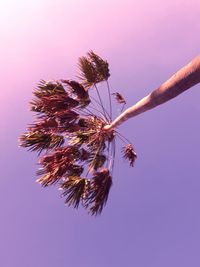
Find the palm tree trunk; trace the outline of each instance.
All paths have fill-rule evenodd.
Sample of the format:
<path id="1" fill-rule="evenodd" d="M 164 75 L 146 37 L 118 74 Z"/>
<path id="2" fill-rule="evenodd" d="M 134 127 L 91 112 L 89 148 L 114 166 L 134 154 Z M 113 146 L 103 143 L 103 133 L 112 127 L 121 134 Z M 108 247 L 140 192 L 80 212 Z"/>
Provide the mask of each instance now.
<path id="1" fill-rule="evenodd" d="M 200 82 L 200 55 L 195 58 L 188 64 L 180 70 L 164 83 L 157 89 L 148 95 L 131 107 L 126 110 L 119 116 L 109 125 L 105 126 L 105 130 L 113 129 L 117 127 L 125 121 L 140 114 L 157 106 L 161 104 L 166 102 L 182 93 L 196 84 Z"/>

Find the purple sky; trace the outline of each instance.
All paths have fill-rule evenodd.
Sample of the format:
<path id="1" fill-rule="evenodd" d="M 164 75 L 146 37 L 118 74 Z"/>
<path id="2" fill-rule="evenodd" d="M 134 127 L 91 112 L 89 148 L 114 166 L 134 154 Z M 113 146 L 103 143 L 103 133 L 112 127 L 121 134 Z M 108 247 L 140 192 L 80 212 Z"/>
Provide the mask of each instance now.
<path id="1" fill-rule="evenodd" d="M 31 1 L 0 0 L 0 25 L 1 47 L 0 53 L 1 75 L 1 103 L 0 107 L 1 121 L 1 155 L 0 206 L 1 210 L 0 231 L 0 266 L 5 267 L 133 267 L 179 267 L 200 267 L 200 182 L 199 178 L 200 168 L 200 85 L 195 87 L 168 103 L 127 122 L 120 127 L 120 131 L 130 139 L 135 146 L 138 156 L 135 168 L 131 169 L 127 164 L 122 161 L 119 154 L 116 158 L 114 182 L 107 205 L 99 218 L 90 217 L 83 209 L 76 210 L 64 206 L 64 200 L 59 197 L 60 192 L 54 187 L 45 190 L 35 182 L 36 155 L 18 148 L 17 139 L 33 119 L 29 109 L 28 103 L 32 96 L 32 90 L 40 79 L 55 79 L 72 77 L 76 75 L 77 58 L 92 49 L 109 61 L 111 73 L 110 83 L 113 91 L 121 91 L 128 101 L 128 106 L 133 104 L 158 86 L 199 53 L 200 31 L 200 0 L 181 1 L 139 0 L 98 1 L 90 0 L 37 0 Z M 101 95 L 107 97 L 104 90 Z"/>

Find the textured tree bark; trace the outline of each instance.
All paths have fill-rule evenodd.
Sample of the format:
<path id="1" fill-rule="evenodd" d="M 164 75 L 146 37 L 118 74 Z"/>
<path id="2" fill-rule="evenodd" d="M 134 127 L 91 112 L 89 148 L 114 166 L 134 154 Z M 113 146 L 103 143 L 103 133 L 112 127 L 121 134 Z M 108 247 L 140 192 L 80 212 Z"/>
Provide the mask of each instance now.
<path id="1" fill-rule="evenodd" d="M 182 93 L 193 86 L 200 82 L 200 55 L 195 58 L 188 64 L 181 69 L 157 89 L 148 95 L 131 107 L 126 110 L 119 116 L 109 125 L 105 126 L 105 130 L 110 130 L 115 128 L 127 120 L 138 115 L 159 105 L 166 102 Z"/>

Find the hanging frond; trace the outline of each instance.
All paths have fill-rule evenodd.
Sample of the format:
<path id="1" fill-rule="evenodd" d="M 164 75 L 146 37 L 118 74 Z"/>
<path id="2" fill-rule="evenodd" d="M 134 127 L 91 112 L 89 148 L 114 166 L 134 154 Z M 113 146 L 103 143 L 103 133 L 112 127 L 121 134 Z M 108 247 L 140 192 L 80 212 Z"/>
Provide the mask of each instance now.
<path id="1" fill-rule="evenodd" d="M 130 144 L 126 145 L 126 146 L 122 148 L 123 157 L 129 161 L 131 167 L 132 166 L 133 168 L 136 159 L 137 157 L 137 155 L 132 145 L 133 144 Z"/>
<path id="2" fill-rule="evenodd" d="M 39 153 L 46 149 L 51 149 L 56 148 L 63 145 L 64 143 L 64 137 L 62 136 L 49 133 L 46 133 L 42 131 L 34 131 L 32 132 L 28 132 L 21 135 L 20 140 L 20 146 L 28 148 L 32 151 L 38 151 Z"/>
<path id="3" fill-rule="evenodd" d="M 74 208 L 78 208 L 78 207 L 81 201 L 83 201 L 85 197 L 86 194 L 87 196 L 88 186 L 89 182 L 88 179 L 82 178 L 79 176 L 71 176 L 67 178 L 67 180 L 62 183 L 60 189 L 62 189 L 64 192 L 62 194 L 63 197 L 66 197 L 65 203 L 69 205 L 70 206 L 71 204 Z"/>
<path id="4" fill-rule="evenodd" d="M 114 94 L 116 101 L 120 104 L 126 104 L 126 102 L 123 96 L 121 96 L 123 95 L 117 92 L 116 93 L 112 93 L 113 96 Z"/>

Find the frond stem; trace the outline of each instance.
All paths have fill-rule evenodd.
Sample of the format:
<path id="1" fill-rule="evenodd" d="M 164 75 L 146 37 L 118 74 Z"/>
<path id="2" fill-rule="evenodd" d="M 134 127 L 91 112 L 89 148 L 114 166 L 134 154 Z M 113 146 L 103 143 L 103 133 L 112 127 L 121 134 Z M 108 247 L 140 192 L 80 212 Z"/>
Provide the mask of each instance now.
<path id="1" fill-rule="evenodd" d="M 110 87 L 107 79 L 106 81 L 108 92 L 109 98 L 109 102 L 110 116 L 111 122 L 112 120 L 112 108 L 111 95 Z"/>
<path id="2" fill-rule="evenodd" d="M 116 132 L 116 133 L 120 139 L 126 143 L 126 142 L 131 143 L 129 139 L 128 139 L 120 133 L 117 131 Z M 125 140 L 127 141 L 124 141 Z"/>
<path id="3" fill-rule="evenodd" d="M 97 84 L 94 85 L 99 99 L 100 103 L 101 106 L 104 114 L 108 121 L 109 122 L 111 122 L 111 119 L 109 118 L 107 118 L 104 106 L 103 105 L 103 104 L 100 94 L 96 85 Z"/>
<path id="4" fill-rule="evenodd" d="M 90 98 L 96 102 L 100 107 L 102 107 L 98 100 L 97 101 L 94 97 L 90 96 Z M 106 120 L 108 123 L 109 119 L 108 121 L 109 114 L 107 110 L 105 109 L 104 109 L 106 113 L 107 117 L 106 115 Z M 91 103 L 91 104 L 95 105 L 92 103 Z M 98 109 L 98 111 L 99 111 L 99 110 Z M 102 112 L 102 114 L 103 114 L 103 113 Z M 105 117 L 105 116 L 104 115 L 104 117 Z"/>

